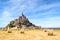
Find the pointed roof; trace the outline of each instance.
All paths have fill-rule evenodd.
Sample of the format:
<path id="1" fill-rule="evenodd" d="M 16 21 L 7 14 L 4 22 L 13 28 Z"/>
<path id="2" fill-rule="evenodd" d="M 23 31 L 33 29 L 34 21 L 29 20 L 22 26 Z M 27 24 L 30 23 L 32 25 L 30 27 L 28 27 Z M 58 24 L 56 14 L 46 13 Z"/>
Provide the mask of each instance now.
<path id="1" fill-rule="evenodd" d="M 26 17 L 23 13 L 22 11 L 22 17 L 26 18 Z"/>
<path id="2" fill-rule="evenodd" d="M 24 16 L 23 12 L 22 11 L 22 16 Z"/>

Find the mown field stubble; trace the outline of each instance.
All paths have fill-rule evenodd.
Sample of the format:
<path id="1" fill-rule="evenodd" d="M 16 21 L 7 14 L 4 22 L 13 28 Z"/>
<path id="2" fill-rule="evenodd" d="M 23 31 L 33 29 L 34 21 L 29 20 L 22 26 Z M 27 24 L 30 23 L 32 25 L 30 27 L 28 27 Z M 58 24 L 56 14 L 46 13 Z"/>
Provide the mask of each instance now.
<path id="1" fill-rule="evenodd" d="M 11 32 L 9 34 L 8 31 L 6 31 L 0 30 L 0 40 L 60 40 L 60 30 L 57 29 L 53 30 L 53 35 L 48 35 L 48 32 L 43 31 L 45 30 L 39 29 L 41 30 L 24 30 L 24 33 L 21 33 L 21 30 L 11 30 Z"/>

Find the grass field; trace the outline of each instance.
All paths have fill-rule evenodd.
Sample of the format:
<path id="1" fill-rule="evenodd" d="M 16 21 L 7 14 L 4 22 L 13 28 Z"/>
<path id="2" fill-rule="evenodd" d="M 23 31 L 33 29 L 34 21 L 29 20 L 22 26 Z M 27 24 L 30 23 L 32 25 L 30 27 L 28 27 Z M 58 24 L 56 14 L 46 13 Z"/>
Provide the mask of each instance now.
<path id="1" fill-rule="evenodd" d="M 49 32 L 44 32 L 44 30 L 40 29 L 42 30 L 27 30 L 26 32 L 26 29 L 22 35 L 20 32 L 20 30 L 12 30 L 11 29 L 12 33 L 8 33 L 8 31 L 6 31 L 0 30 L 0 40 L 60 40 L 60 30 L 57 29 L 53 30 L 53 34 L 55 34 L 53 36 L 49 36 L 48 33 Z"/>

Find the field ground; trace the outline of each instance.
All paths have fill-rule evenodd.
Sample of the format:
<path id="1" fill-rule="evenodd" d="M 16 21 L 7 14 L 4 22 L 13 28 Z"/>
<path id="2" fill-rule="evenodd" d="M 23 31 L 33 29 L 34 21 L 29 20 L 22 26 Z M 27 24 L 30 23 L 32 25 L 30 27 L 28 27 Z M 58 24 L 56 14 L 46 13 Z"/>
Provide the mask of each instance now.
<path id="1" fill-rule="evenodd" d="M 7 33 L 9 32 L 0 30 L 0 40 L 60 40 L 60 30 L 56 29 L 57 30 L 53 30 L 53 32 L 54 36 L 50 36 L 49 37 L 48 32 L 44 32 L 44 30 L 28 30 L 26 31 L 25 29 L 24 34 L 21 34 L 19 29 L 19 31 L 17 30 L 12 30 L 12 33 Z"/>

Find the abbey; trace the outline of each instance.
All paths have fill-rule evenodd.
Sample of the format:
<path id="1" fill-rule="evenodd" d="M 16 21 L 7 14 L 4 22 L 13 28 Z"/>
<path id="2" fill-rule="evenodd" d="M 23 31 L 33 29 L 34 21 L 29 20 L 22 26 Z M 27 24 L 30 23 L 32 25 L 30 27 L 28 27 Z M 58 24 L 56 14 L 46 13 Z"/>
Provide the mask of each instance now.
<path id="1" fill-rule="evenodd" d="M 28 26 L 32 24 L 32 23 L 29 22 L 28 18 L 26 18 L 26 16 L 22 13 L 21 17 L 20 15 L 19 18 L 15 20 L 15 25 L 18 29 L 20 27 L 21 29 L 22 25 Z"/>
<path id="2" fill-rule="evenodd" d="M 25 18 L 27 17 L 22 13 L 23 14 L 16 19 L 10 22 L 7 26 L 8 27 L 12 29 L 21 28 L 27 29 L 25 28 L 30 29 L 40 29 L 41 27 L 42 26 L 37 26 L 31 23 L 28 19 L 29 18 Z"/>

